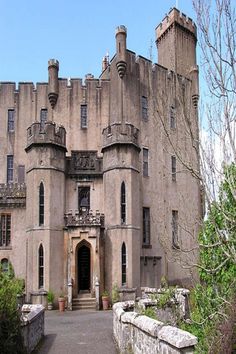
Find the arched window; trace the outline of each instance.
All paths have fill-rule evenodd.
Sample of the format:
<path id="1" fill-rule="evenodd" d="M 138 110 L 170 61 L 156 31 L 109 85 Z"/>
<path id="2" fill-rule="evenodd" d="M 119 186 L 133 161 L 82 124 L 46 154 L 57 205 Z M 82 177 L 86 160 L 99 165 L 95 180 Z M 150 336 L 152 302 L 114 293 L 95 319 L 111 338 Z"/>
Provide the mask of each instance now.
<path id="1" fill-rule="evenodd" d="M 121 252 L 121 263 L 122 267 L 121 265 L 122 275 L 122 286 L 126 285 L 126 247 L 124 242 L 123 241 Z"/>
<path id="2" fill-rule="evenodd" d="M 38 265 L 39 281 L 39 288 L 43 288 L 44 286 L 44 250 L 42 244 L 40 244 L 38 252 Z"/>
<path id="3" fill-rule="evenodd" d="M 39 192 L 39 225 L 43 225 L 44 223 L 44 186 L 42 182 L 40 183 Z"/>
<path id="4" fill-rule="evenodd" d="M 125 184 L 126 183 L 122 182 L 121 187 L 121 222 L 122 224 L 126 222 L 126 197 Z"/>
<path id="5" fill-rule="evenodd" d="M 1 270 L 4 272 L 8 272 L 9 268 L 9 264 L 8 259 L 4 258 L 1 260 Z"/>

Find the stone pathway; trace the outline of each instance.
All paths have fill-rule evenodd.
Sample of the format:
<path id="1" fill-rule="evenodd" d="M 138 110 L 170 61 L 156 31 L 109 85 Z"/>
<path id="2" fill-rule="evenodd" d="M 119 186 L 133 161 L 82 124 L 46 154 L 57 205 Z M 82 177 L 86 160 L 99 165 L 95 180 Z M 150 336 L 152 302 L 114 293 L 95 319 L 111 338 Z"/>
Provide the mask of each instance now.
<path id="1" fill-rule="evenodd" d="M 86 310 L 70 311 L 62 313 L 56 310 L 54 311 L 45 311 L 45 336 L 40 346 L 35 354 L 96 354 L 117 354 L 118 352 L 114 343 L 112 335 L 112 311 L 90 311 Z"/>

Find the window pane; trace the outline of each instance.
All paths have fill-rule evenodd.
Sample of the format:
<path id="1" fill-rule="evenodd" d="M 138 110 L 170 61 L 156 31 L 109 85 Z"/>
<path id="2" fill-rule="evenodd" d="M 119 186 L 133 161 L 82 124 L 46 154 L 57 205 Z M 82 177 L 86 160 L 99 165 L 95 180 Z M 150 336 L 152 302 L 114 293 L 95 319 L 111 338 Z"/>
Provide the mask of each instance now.
<path id="1" fill-rule="evenodd" d="M 121 255 L 121 260 L 122 270 L 121 268 L 122 274 L 122 286 L 126 285 L 126 248 L 125 243 L 122 244 Z"/>
<path id="2" fill-rule="evenodd" d="M 147 119 L 148 121 L 148 104 L 147 97 L 143 96 L 142 97 L 141 101 L 142 109 L 142 119 L 146 121 Z"/>
<path id="3" fill-rule="evenodd" d="M 44 223 L 44 186 L 42 182 L 40 183 L 39 194 L 39 225 L 43 225 Z"/>
<path id="4" fill-rule="evenodd" d="M 122 182 L 121 187 L 121 223 L 125 223 L 126 221 L 126 197 L 125 184 L 126 183 Z"/>
<path id="5" fill-rule="evenodd" d="M 45 122 L 47 121 L 47 117 L 48 113 L 47 109 L 41 109 L 40 114 L 40 129 L 43 130 L 45 126 Z"/>
<path id="6" fill-rule="evenodd" d="M 144 148 L 143 149 L 143 176 L 147 177 L 148 175 L 148 149 Z"/>
<path id="7" fill-rule="evenodd" d="M 12 183 L 13 181 L 13 155 L 8 155 L 7 158 L 7 183 Z"/>
<path id="8" fill-rule="evenodd" d="M 88 213 L 90 209 L 90 187 L 79 187 L 78 190 L 78 198 L 79 210 L 80 214 L 83 213 Z"/>
<path id="9" fill-rule="evenodd" d="M 14 122 L 15 118 L 15 111 L 13 109 L 9 109 L 11 110 L 8 110 L 8 132 L 13 132 L 14 130 L 14 126 L 15 126 Z"/>
<path id="10" fill-rule="evenodd" d="M 176 181 L 176 158 L 175 156 L 171 156 L 171 163 L 172 177 L 172 181 Z"/>
<path id="11" fill-rule="evenodd" d="M 87 105 L 81 105 L 81 128 L 87 128 Z"/>
<path id="12" fill-rule="evenodd" d="M 1 214 L 0 217 L 0 247 L 5 247 L 10 245 L 11 241 L 11 215 L 9 214 Z"/>
<path id="13" fill-rule="evenodd" d="M 145 208 L 147 207 L 143 208 L 143 244 L 149 245 L 150 243 L 150 208 Z"/>
<path id="14" fill-rule="evenodd" d="M 172 246 L 175 248 L 179 248 L 178 231 L 178 211 L 176 210 L 172 210 Z"/>
<path id="15" fill-rule="evenodd" d="M 1 260 L 1 268 L 3 272 L 8 272 L 9 266 L 9 264 L 8 259 L 5 258 Z"/>
<path id="16" fill-rule="evenodd" d="M 38 263 L 39 279 L 39 288 L 43 288 L 44 284 L 44 252 L 42 244 L 41 244 L 39 248 L 38 256 L 38 260 L 39 264 Z"/>

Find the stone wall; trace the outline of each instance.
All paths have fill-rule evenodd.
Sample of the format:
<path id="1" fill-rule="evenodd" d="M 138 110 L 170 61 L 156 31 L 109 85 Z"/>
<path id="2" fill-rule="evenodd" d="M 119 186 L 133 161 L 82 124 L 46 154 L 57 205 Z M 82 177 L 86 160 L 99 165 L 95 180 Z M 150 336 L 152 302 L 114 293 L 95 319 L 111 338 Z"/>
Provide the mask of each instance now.
<path id="1" fill-rule="evenodd" d="M 175 327 L 165 325 L 161 322 L 139 314 L 133 311 L 134 305 L 134 301 L 116 303 L 113 307 L 113 333 L 121 354 L 129 353 L 140 354 L 160 353 L 161 354 L 173 354 L 186 353 L 190 354 L 194 353 L 194 347 L 197 342 L 197 338 L 191 334 Z"/>
<path id="2" fill-rule="evenodd" d="M 44 335 L 44 314 L 45 310 L 43 306 L 41 305 L 23 305 L 22 310 L 22 334 L 26 351 L 26 353 L 31 353 L 36 347 Z"/>

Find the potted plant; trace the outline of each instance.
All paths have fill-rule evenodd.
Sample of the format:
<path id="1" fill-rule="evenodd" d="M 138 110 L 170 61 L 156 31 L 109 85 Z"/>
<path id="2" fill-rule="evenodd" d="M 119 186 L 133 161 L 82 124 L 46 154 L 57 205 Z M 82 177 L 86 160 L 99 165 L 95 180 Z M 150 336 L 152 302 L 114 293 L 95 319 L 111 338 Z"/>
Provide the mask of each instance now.
<path id="1" fill-rule="evenodd" d="M 48 310 L 52 310 L 53 308 L 54 294 L 50 289 L 47 294 L 48 308 Z"/>
<path id="2" fill-rule="evenodd" d="M 58 296 L 59 310 L 60 312 L 64 312 L 65 310 L 65 302 L 66 300 L 64 295 L 62 294 L 60 294 L 59 298 Z"/>
<path id="3" fill-rule="evenodd" d="M 102 294 L 102 300 L 103 310 L 108 310 L 109 308 L 109 294 L 107 290 L 104 290 Z"/>

